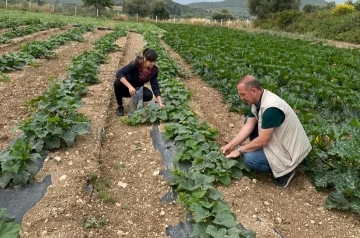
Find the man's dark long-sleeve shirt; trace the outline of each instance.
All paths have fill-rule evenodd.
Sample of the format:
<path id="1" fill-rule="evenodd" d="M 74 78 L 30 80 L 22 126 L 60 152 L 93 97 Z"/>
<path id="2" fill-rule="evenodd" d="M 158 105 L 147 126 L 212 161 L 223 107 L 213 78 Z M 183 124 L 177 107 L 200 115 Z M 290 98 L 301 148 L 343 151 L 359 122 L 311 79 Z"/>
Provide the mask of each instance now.
<path id="1" fill-rule="evenodd" d="M 151 73 L 144 81 L 140 81 L 139 72 L 139 67 L 143 67 L 141 65 L 137 66 L 134 61 L 133 61 L 119 70 L 116 74 L 116 80 L 119 80 L 123 77 L 127 78 L 126 79 L 134 88 L 144 86 L 145 83 L 150 82 L 151 87 L 153 92 L 156 97 L 161 95 L 160 88 L 159 86 L 157 76 L 158 78 L 158 69 L 157 67 L 153 69 Z"/>

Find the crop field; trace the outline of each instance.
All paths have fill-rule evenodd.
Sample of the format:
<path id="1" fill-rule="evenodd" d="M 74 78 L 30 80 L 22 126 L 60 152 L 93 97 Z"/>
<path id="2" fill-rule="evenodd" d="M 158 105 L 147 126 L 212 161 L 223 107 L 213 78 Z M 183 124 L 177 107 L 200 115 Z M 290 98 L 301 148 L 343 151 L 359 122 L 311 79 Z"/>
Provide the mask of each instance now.
<path id="1" fill-rule="evenodd" d="M 151 24 L 127 22 L 117 22 L 101 19 L 21 12 L 0 9 L 0 157 L 0 237 L 174 237 L 249 237 L 360 237 L 360 231 L 360 138 L 360 49 L 342 49 L 316 42 L 292 39 L 260 33 L 256 34 L 234 29 L 175 24 Z M 240 102 L 235 83 L 244 74 L 251 74 L 257 77 L 264 87 L 284 98 L 294 109 L 304 126 L 313 148 L 309 155 L 301 165 L 290 187 L 281 189 L 272 184 L 272 176 L 263 174 L 256 174 L 244 166 L 242 159 L 228 160 L 220 151 L 220 147 L 236 135 L 242 125 L 248 106 Z M 131 61 L 147 47 L 154 48 L 160 56 L 157 62 L 160 69 L 159 79 L 165 107 L 160 108 L 153 102 L 130 115 L 120 118 L 115 115 L 116 103 L 113 93 L 114 76 L 117 70 Z M 128 113 L 129 99 L 125 99 L 125 112 Z"/>

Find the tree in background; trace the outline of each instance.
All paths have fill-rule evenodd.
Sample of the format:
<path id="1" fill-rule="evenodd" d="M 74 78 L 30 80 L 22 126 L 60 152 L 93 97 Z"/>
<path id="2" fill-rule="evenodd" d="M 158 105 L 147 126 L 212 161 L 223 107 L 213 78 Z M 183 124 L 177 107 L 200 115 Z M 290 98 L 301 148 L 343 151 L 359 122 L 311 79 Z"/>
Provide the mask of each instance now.
<path id="1" fill-rule="evenodd" d="M 224 9 L 220 10 L 220 12 L 214 12 L 211 17 L 214 20 L 219 20 L 217 21 L 224 20 L 234 20 L 235 18 L 234 16 L 229 13 L 228 9 Z"/>
<path id="2" fill-rule="evenodd" d="M 150 13 L 153 19 L 154 18 L 156 17 L 161 20 L 169 19 L 169 12 L 166 7 L 166 4 L 164 0 L 156 0 L 151 3 L 151 8 Z"/>
<path id="3" fill-rule="evenodd" d="M 348 0 L 344 2 L 346 3 L 345 4 L 351 5 L 355 7 L 354 8 L 358 11 L 360 11 L 360 0 L 358 0 L 355 2 L 351 1 L 353 0 Z"/>
<path id="4" fill-rule="evenodd" d="M 358 0 L 355 4 L 354 2 L 354 6 L 357 11 L 360 11 L 360 0 Z"/>
<path id="5" fill-rule="evenodd" d="M 308 4 L 304 6 L 302 10 L 306 13 L 313 13 L 319 10 L 320 8 L 319 9 L 318 5 L 310 4 Z"/>
<path id="6" fill-rule="evenodd" d="M 113 7 L 111 6 L 114 6 L 113 0 L 82 0 L 83 4 L 86 6 L 93 6 L 97 9 L 102 9 L 106 7 L 111 8 Z"/>
<path id="7" fill-rule="evenodd" d="M 38 5 L 39 6 L 45 5 L 44 4 L 44 0 L 38 0 L 36 1 Z"/>
<path id="8" fill-rule="evenodd" d="M 148 1 L 149 0 L 124 0 L 123 8 L 123 12 L 131 16 L 135 16 L 137 13 L 139 17 L 146 17 L 149 15 L 150 11 L 150 5 Z"/>
<path id="9" fill-rule="evenodd" d="M 299 10 L 300 8 L 300 0 L 248 0 L 248 4 L 250 15 L 255 15 L 259 18 L 257 19 L 262 19 L 266 18 L 266 15 L 270 13 L 274 13 L 279 12 L 286 10 Z"/>

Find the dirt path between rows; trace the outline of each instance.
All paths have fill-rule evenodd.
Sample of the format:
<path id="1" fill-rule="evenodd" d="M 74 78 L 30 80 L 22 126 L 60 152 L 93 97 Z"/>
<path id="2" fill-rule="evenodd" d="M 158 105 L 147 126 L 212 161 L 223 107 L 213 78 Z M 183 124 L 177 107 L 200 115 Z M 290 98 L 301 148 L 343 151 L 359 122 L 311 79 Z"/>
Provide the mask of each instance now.
<path id="1" fill-rule="evenodd" d="M 278 188 L 272 184 L 272 179 L 270 175 L 264 175 L 251 180 L 245 177 L 239 181 L 235 181 L 228 187 L 217 187 L 225 196 L 226 200 L 237 216 L 238 222 L 242 223 L 245 227 L 256 232 L 258 237 L 289 237 L 293 238 L 312 237 L 322 238 L 333 237 L 339 238 L 360 237 L 360 228 L 359 219 L 356 215 L 346 212 L 324 210 L 323 205 L 326 197 L 326 193 L 321 193 L 316 191 L 304 174 L 298 173 L 288 188 Z M 166 47 L 169 53 L 172 57 L 186 72 L 190 77 L 183 82 L 189 90 L 193 93 L 191 105 L 200 119 L 204 120 L 211 124 L 219 133 L 219 143 L 224 144 L 233 138 L 237 133 L 241 127 L 243 120 L 242 116 L 228 111 L 230 105 L 224 104 L 219 92 L 209 86 L 197 76 L 191 74 L 191 66 L 185 63 L 177 53 Z"/>
<path id="2" fill-rule="evenodd" d="M 106 178 L 111 181 L 110 192 L 115 199 L 114 204 L 101 204 L 100 208 L 97 212 L 109 219 L 109 225 L 105 228 L 101 237 L 115 237 L 125 235 L 132 238 L 145 237 L 153 238 L 156 237 L 166 237 L 165 232 L 166 225 L 175 225 L 186 216 L 183 210 L 176 204 L 169 204 L 160 202 L 160 200 L 169 190 L 167 183 L 159 173 L 159 170 L 164 168 L 161 157 L 159 152 L 155 150 L 150 135 L 151 126 L 145 125 L 141 125 L 134 127 L 122 124 L 114 113 L 117 107 L 117 104 L 113 96 L 111 103 L 106 131 L 100 158 L 101 162 L 100 169 L 101 177 Z M 120 64 L 122 66 L 133 60 L 135 55 L 139 53 L 143 50 L 144 42 L 141 35 L 130 32 L 129 35 L 123 58 Z M 124 105 L 127 113 L 129 100 L 124 98 Z M 116 229 L 109 229 L 109 227 L 116 227 Z M 99 237 L 97 233 L 94 237 Z"/>
<path id="3" fill-rule="evenodd" d="M 55 50 L 55 52 L 58 56 L 54 59 L 49 60 L 43 59 L 37 59 L 38 66 L 34 67 L 29 66 L 25 66 L 23 70 L 12 72 L 7 74 L 11 80 L 0 83 L 0 115 L 2 115 L 2 119 L 0 122 L 0 150 L 5 148 L 11 139 L 15 137 L 15 133 L 11 133 L 11 129 L 20 122 L 29 117 L 32 113 L 23 105 L 29 100 L 41 95 L 49 86 L 49 80 L 57 78 L 66 77 L 67 68 L 71 62 L 71 58 L 80 54 L 84 51 L 92 49 L 94 42 L 105 34 L 106 34 L 106 31 L 98 31 L 90 32 L 84 34 L 85 42 L 72 42 Z"/>
<path id="4" fill-rule="evenodd" d="M 11 39 L 11 43 L 5 44 L 0 45 L 0 55 L 6 54 L 14 51 L 18 51 L 21 44 L 32 41 L 44 41 L 49 39 L 52 35 L 56 34 L 60 34 L 71 28 L 72 27 L 65 27 L 61 29 L 55 28 L 44 31 L 42 31 L 32 34 L 21 37 Z"/>
<path id="5" fill-rule="evenodd" d="M 72 147 L 59 150 L 48 155 L 43 167 L 37 175 L 35 180 L 40 181 L 46 176 L 50 174 L 52 178 L 52 185 L 48 189 L 43 199 L 24 216 L 22 233 L 20 237 L 67 237 L 72 238 L 79 237 L 104 237 L 102 236 L 94 236 L 93 231 L 84 229 L 84 221 L 88 218 L 100 216 L 100 213 L 92 212 L 97 210 L 97 204 L 91 202 L 89 190 L 86 190 L 87 181 L 90 175 L 98 173 L 99 169 L 100 140 L 99 133 L 105 126 L 110 96 L 112 93 L 111 81 L 113 80 L 114 71 L 117 67 L 122 52 L 109 53 L 108 63 L 101 66 L 99 75 L 100 83 L 88 87 L 87 95 L 83 99 L 85 105 L 78 110 L 90 120 L 92 127 L 91 133 L 77 138 L 76 143 Z M 126 37 L 122 37 L 115 42 L 123 49 L 126 41 Z M 107 32 L 102 32 L 102 35 Z"/>

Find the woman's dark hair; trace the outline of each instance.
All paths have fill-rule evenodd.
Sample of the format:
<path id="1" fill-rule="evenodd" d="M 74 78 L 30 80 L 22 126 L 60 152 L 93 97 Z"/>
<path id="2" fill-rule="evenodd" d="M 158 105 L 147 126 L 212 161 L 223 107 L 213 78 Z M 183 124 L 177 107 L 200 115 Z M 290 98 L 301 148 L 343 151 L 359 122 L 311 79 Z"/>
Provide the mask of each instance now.
<path id="1" fill-rule="evenodd" d="M 146 60 L 151 61 L 156 61 L 158 57 L 157 52 L 156 54 L 155 50 L 148 48 L 146 48 L 143 52 L 143 56 L 144 58 L 145 56 Z"/>

